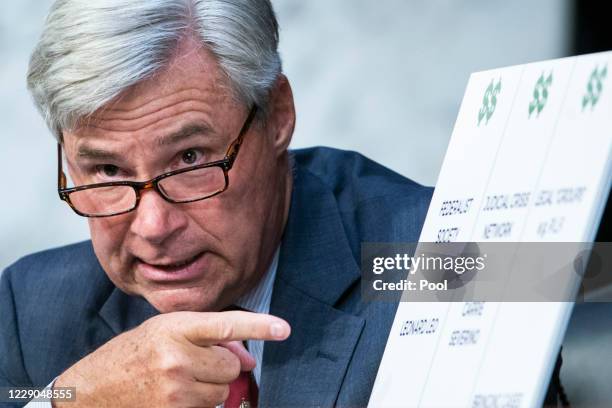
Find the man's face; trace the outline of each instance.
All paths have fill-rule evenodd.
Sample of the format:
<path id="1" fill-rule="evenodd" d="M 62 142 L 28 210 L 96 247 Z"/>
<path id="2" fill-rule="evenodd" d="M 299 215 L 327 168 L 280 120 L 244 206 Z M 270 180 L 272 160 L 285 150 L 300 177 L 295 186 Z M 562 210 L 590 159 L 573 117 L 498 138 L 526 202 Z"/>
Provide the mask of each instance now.
<path id="1" fill-rule="evenodd" d="M 285 91 L 272 104 L 270 117 L 265 126 L 256 121 L 247 132 L 239 155 L 229 175 L 229 188 L 220 195 L 201 201 L 184 204 L 170 204 L 153 190 L 143 191 L 138 209 L 126 214 L 104 218 L 90 218 L 89 223 L 94 249 L 102 266 L 115 285 L 130 294 L 142 295 L 161 312 L 181 310 L 218 310 L 229 305 L 259 280 L 265 271 L 280 241 L 289 205 L 291 185 L 286 148 L 291 136 L 294 117 L 290 90 L 286 83 Z M 228 81 L 210 53 L 186 40 L 168 67 L 154 78 L 138 85 L 117 100 L 102 109 L 72 132 L 64 132 L 64 148 L 70 174 L 76 185 L 123 180 L 146 180 L 168 171 L 222 159 L 229 145 L 237 136 L 248 114 L 248 108 L 235 102 L 231 95 Z"/>

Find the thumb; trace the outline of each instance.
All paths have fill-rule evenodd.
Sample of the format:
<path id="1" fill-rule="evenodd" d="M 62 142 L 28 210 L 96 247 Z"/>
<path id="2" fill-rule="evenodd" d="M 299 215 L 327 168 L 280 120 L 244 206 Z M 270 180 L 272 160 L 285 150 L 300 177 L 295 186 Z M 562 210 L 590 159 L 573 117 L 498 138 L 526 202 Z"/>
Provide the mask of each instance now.
<path id="1" fill-rule="evenodd" d="M 254 357 L 250 354 L 241 341 L 233 341 L 221 343 L 218 345 L 226 348 L 236 355 L 239 359 L 241 366 L 241 371 L 250 371 L 254 369 L 256 365 L 256 361 Z"/>

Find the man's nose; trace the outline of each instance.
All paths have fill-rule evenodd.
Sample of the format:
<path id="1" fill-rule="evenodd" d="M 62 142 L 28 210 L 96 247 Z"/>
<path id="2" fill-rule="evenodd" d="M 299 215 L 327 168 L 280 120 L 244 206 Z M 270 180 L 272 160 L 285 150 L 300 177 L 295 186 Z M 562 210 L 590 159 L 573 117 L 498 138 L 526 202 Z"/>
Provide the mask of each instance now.
<path id="1" fill-rule="evenodd" d="M 180 208 L 180 204 L 169 203 L 154 190 L 146 190 L 141 192 L 141 196 L 139 205 L 134 211 L 135 215 L 130 228 L 131 232 L 136 235 L 152 244 L 159 245 L 169 238 L 181 232 L 187 226 L 187 218 Z"/>

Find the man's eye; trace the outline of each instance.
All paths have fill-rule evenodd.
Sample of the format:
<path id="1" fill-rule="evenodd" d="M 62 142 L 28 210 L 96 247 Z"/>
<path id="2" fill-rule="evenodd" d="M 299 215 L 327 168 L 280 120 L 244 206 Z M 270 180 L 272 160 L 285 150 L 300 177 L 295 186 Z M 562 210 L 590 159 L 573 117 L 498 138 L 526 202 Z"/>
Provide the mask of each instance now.
<path id="1" fill-rule="evenodd" d="M 194 149 L 187 149 L 189 150 L 185 150 L 182 154 L 181 159 L 183 163 L 189 165 L 193 165 L 198 159 L 198 152 Z"/>
<path id="2" fill-rule="evenodd" d="M 107 164 L 106 165 L 102 165 L 98 167 L 98 169 L 104 176 L 109 177 L 114 177 L 118 174 L 119 170 L 118 166 Z"/>

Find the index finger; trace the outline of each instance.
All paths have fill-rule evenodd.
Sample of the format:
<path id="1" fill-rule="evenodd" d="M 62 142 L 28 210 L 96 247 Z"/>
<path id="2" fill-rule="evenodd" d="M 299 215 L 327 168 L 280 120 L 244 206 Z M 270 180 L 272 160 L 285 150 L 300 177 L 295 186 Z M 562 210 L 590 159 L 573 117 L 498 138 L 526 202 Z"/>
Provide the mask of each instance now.
<path id="1" fill-rule="evenodd" d="M 251 340 L 285 340 L 289 335 L 291 330 L 289 325 L 285 320 L 271 315 L 241 311 L 228 311 L 224 312 L 183 312 L 187 316 L 181 324 L 181 330 L 186 339 L 194 344 L 204 346 L 216 344 L 223 342 Z"/>

